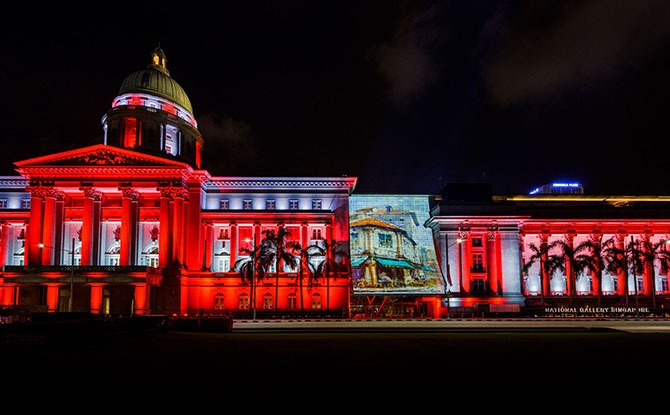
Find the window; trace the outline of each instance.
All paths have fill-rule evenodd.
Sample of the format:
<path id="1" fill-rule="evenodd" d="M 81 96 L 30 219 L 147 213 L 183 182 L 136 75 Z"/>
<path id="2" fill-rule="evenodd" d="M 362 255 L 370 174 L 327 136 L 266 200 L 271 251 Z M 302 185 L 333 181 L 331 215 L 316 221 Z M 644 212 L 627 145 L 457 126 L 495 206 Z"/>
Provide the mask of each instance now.
<path id="1" fill-rule="evenodd" d="M 158 260 L 159 254 L 158 243 L 153 239 L 145 248 L 142 253 L 143 261 L 144 265 L 154 268 L 158 267 Z"/>
<path id="2" fill-rule="evenodd" d="M 221 199 L 220 202 L 220 209 L 222 210 L 226 210 L 230 209 L 229 204 L 229 200 L 227 199 Z"/>
<path id="3" fill-rule="evenodd" d="M 269 200 L 266 200 L 266 210 L 275 210 L 276 208 L 276 201 L 271 199 L 267 199 Z"/>
<path id="4" fill-rule="evenodd" d="M 471 281 L 471 287 L 473 292 L 481 293 L 485 291 L 485 281 L 482 279 L 475 279 Z"/>
<path id="5" fill-rule="evenodd" d="M 123 146 L 126 148 L 134 148 L 140 144 L 139 141 L 137 124 L 137 119 L 133 118 L 125 118 L 124 134 L 123 141 L 124 141 Z"/>
<path id="6" fill-rule="evenodd" d="M 393 242 L 392 235 L 388 234 L 380 234 L 378 235 L 379 241 L 379 247 L 384 248 L 392 248 L 393 246 Z"/>
<path id="7" fill-rule="evenodd" d="M 315 293 L 312 297 L 312 309 L 322 309 L 321 296 L 319 293 Z"/>
<path id="8" fill-rule="evenodd" d="M 483 263 L 483 255 L 480 253 L 474 253 L 472 256 L 473 261 L 472 266 L 472 272 L 485 272 L 485 269 Z"/>
<path id="9" fill-rule="evenodd" d="M 246 210 L 252 210 L 253 208 L 253 201 L 249 199 L 245 199 L 243 202 L 243 209 Z"/>
<path id="10" fill-rule="evenodd" d="M 269 293 L 265 293 L 263 297 L 263 301 L 262 308 L 265 310 L 271 310 L 273 307 L 273 299 L 271 294 Z"/>
<path id="11" fill-rule="evenodd" d="M 63 312 L 68 311 L 69 306 L 69 302 L 70 292 L 69 288 L 64 287 L 60 287 L 59 291 L 58 302 L 58 311 Z"/>
<path id="12" fill-rule="evenodd" d="M 312 209 L 314 210 L 318 210 L 322 209 L 322 200 L 320 199 L 312 199 Z"/>
<path id="13" fill-rule="evenodd" d="M 289 202 L 289 210 L 298 210 L 299 208 L 299 200 L 297 199 L 290 199 Z"/>
<path id="14" fill-rule="evenodd" d="M 238 309 L 248 310 L 249 308 L 249 294 L 247 293 L 242 293 L 239 297 Z"/>
<path id="15" fill-rule="evenodd" d="M 167 154 L 176 155 L 179 153 L 178 149 L 178 145 L 177 138 L 179 134 L 178 129 L 171 125 L 167 125 L 164 138 L 164 149 Z"/>
<path id="16" fill-rule="evenodd" d="M 483 245 L 482 240 L 483 239 L 478 237 L 474 237 L 471 239 L 472 243 L 472 247 L 482 247 Z"/>
<path id="17" fill-rule="evenodd" d="M 229 272 L 230 270 L 230 261 L 229 257 L 219 257 L 216 262 L 216 267 L 217 267 L 216 271 L 221 272 Z"/>
<path id="18" fill-rule="evenodd" d="M 220 293 L 216 293 L 218 294 L 215 294 L 214 303 L 214 309 L 217 310 L 221 310 L 225 308 L 224 301 L 224 295 Z"/>
<path id="19" fill-rule="evenodd" d="M 111 301 L 111 295 L 109 290 L 104 288 L 103 292 L 102 309 L 102 313 L 106 315 L 110 315 Z M 68 304 L 69 302 L 69 296 L 68 298 Z"/>
<path id="20" fill-rule="evenodd" d="M 292 293 L 288 295 L 287 302 L 287 308 L 290 309 L 297 309 L 297 297 L 295 293 Z"/>
<path id="21" fill-rule="evenodd" d="M 323 239 L 322 236 L 322 230 L 320 229 L 313 229 L 312 232 L 312 239 L 315 240 L 319 240 Z"/>
<path id="22" fill-rule="evenodd" d="M 22 199 L 21 202 L 21 209 L 30 209 L 31 206 L 30 199 Z"/>
<path id="23" fill-rule="evenodd" d="M 0 209 L 6 209 L 8 206 L 8 200 L 6 199 L 0 199 Z"/>

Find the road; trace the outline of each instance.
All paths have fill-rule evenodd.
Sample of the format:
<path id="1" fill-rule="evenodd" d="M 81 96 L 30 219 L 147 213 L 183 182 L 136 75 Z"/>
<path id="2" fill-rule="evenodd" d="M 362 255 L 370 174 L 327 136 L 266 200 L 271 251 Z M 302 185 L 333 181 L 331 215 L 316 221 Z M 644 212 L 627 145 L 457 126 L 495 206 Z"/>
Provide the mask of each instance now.
<path id="1" fill-rule="evenodd" d="M 369 321 L 313 322 L 235 321 L 232 333 L 175 332 L 171 331 L 116 336 L 89 342 L 65 343 L 2 354 L 2 392 L 5 397 L 25 395 L 29 390 L 39 394 L 28 403 L 35 411 L 41 406 L 66 410 L 185 411 L 271 410 L 303 413 L 332 412 L 464 411 L 469 412 L 520 410 L 531 413 L 578 406 L 579 410 L 620 410 L 621 403 L 632 400 L 642 404 L 662 399 L 667 392 L 668 355 L 670 351 L 670 321 L 563 321 L 543 322 L 523 321 Z"/>

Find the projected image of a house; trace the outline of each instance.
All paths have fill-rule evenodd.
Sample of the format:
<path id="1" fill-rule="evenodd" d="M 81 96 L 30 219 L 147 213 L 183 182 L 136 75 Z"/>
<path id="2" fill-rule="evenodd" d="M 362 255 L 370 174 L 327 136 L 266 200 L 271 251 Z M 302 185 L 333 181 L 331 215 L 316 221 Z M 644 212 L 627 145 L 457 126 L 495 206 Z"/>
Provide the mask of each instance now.
<path id="1" fill-rule="evenodd" d="M 431 230 L 423 225 L 429 217 L 429 202 L 427 196 L 397 195 L 351 195 L 350 200 L 350 254 L 354 294 L 441 294 L 444 289 L 444 280 L 439 267 Z"/>

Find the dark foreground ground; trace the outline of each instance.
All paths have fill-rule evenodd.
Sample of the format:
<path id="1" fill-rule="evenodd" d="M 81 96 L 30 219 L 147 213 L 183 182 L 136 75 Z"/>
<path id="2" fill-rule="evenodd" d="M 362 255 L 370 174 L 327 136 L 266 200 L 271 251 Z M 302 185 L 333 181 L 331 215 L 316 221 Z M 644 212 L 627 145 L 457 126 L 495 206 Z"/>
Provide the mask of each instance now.
<path id="1" fill-rule="evenodd" d="M 185 412 L 205 410 L 212 412 L 269 410 L 285 413 L 386 413 L 435 411 L 439 413 L 496 411 L 532 413 L 594 411 L 605 413 L 633 404 L 643 408 L 665 402 L 670 386 L 670 333 L 632 332 L 606 329 L 590 330 L 481 331 L 397 330 L 381 331 L 334 331 L 235 330 L 225 333 L 160 331 L 133 333 L 103 337 L 5 348 L 0 356 L 0 391 L 4 399 L 32 412 L 41 408 L 78 413 L 158 411 Z"/>

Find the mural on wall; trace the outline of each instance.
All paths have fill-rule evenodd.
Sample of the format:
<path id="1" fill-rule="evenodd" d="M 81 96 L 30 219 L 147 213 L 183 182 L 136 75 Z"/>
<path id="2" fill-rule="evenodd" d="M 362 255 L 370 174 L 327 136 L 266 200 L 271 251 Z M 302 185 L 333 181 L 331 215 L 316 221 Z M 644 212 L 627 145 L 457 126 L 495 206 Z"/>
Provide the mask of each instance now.
<path id="1" fill-rule="evenodd" d="M 353 289 L 353 294 L 440 294 L 444 292 L 444 279 L 438 263 L 432 230 L 423 225 L 429 218 L 429 200 L 427 196 L 415 195 L 352 195 L 349 200 L 350 228 L 350 255 Z"/>

